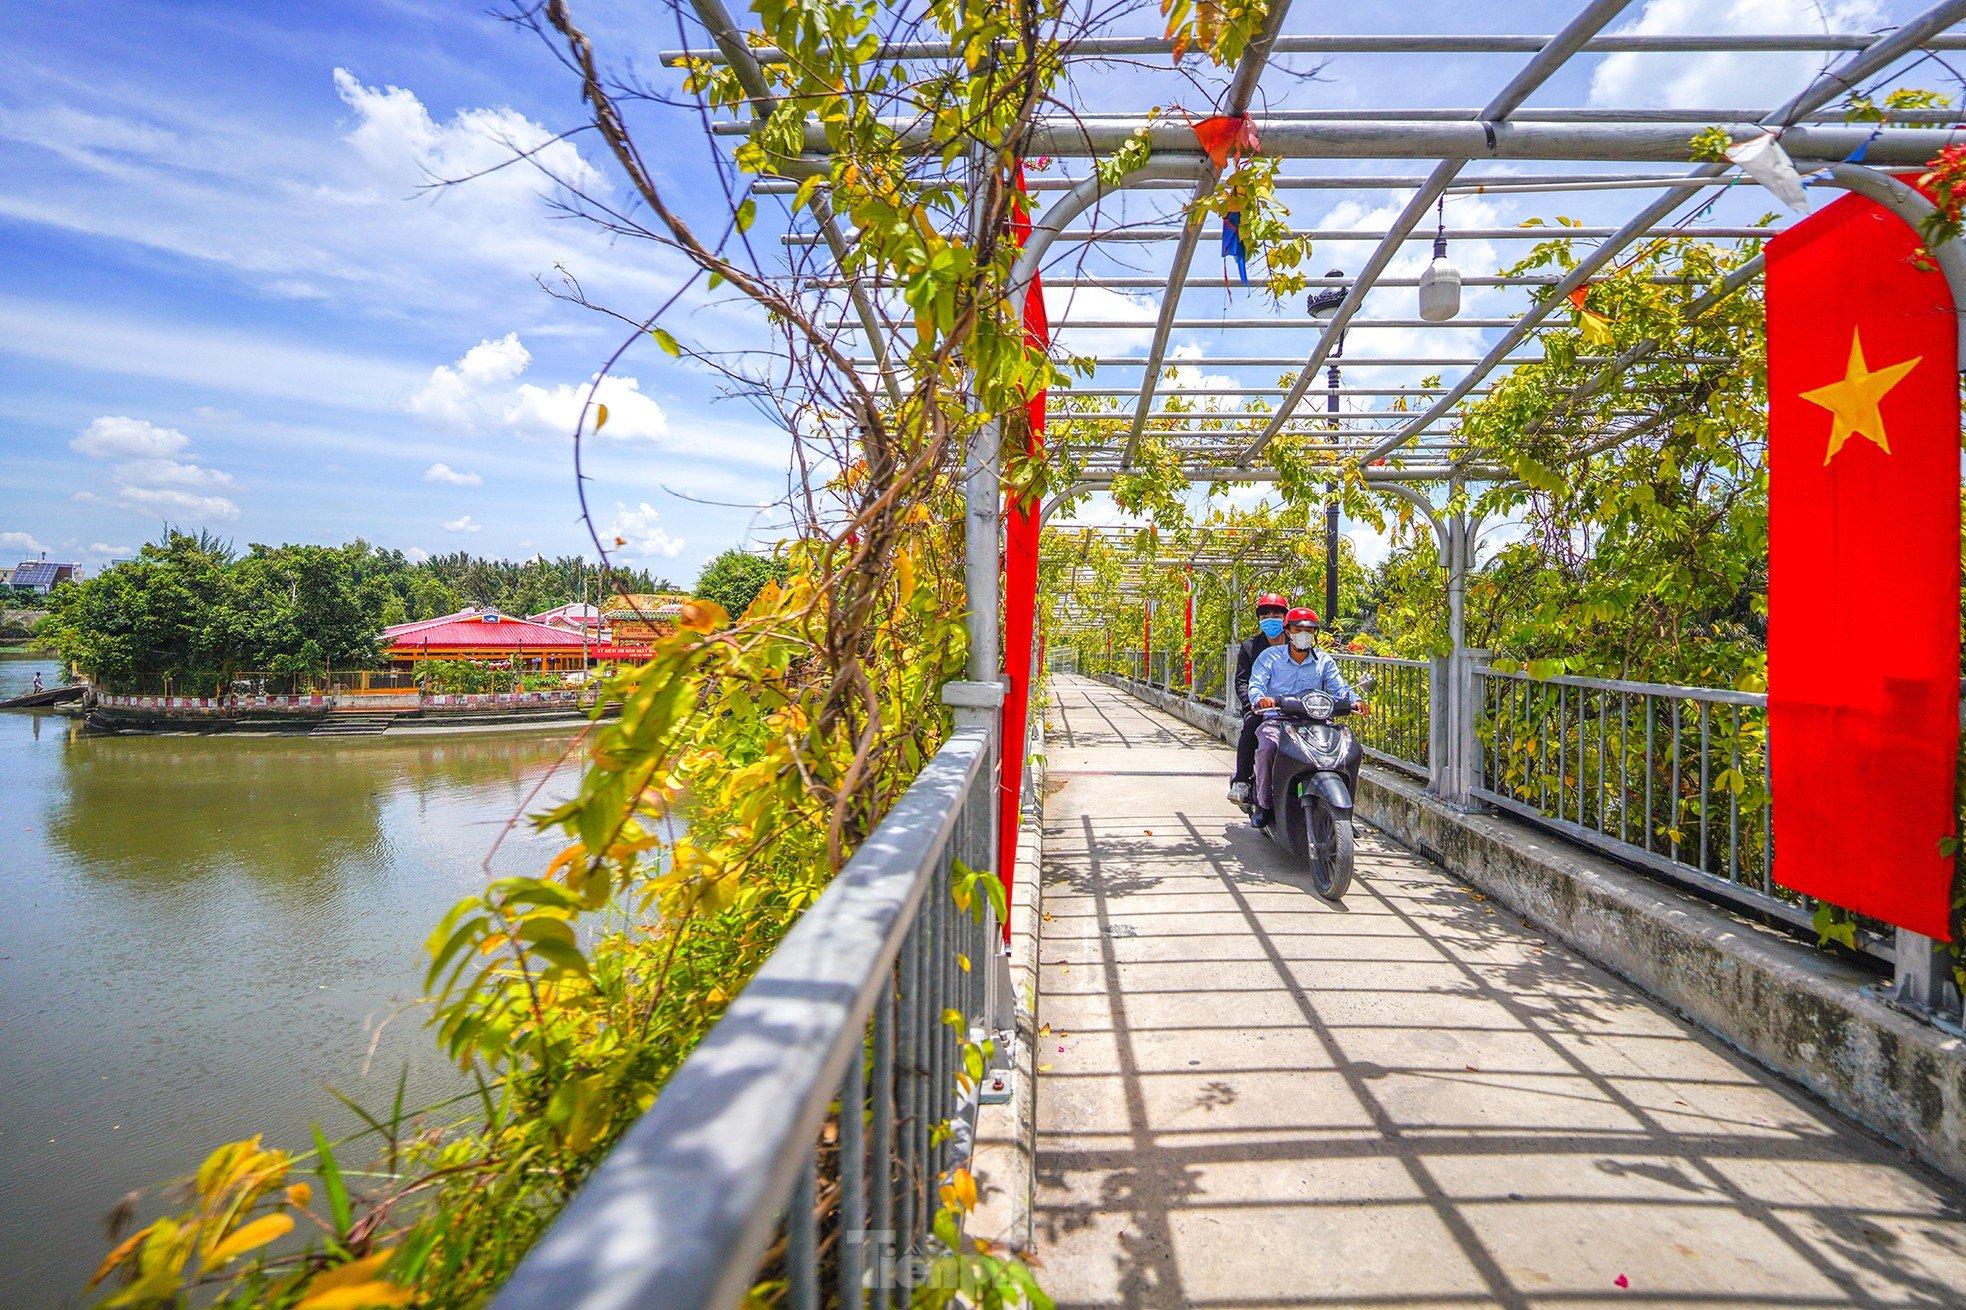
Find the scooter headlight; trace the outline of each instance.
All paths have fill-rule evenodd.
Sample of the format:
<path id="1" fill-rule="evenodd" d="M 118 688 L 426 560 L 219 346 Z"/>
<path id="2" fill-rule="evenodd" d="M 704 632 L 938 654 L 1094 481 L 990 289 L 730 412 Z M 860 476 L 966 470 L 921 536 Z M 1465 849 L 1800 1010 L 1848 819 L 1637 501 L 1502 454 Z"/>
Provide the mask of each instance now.
<path id="1" fill-rule="evenodd" d="M 1298 729 L 1296 734 L 1299 745 L 1308 760 L 1318 769 L 1335 769 L 1342 766 L 1345 754 L 1343 736 L 1338 729 L 1328 724 L 1312 724 Z"/>
<path id="2" fill-rule="evenodd" d="M 1335 703 L 1329 694 L 1320 691 L 1310 693 L 1301 698 L 1305 712 L 1312 719 L 1330 720 L 1335 708 Z"/>

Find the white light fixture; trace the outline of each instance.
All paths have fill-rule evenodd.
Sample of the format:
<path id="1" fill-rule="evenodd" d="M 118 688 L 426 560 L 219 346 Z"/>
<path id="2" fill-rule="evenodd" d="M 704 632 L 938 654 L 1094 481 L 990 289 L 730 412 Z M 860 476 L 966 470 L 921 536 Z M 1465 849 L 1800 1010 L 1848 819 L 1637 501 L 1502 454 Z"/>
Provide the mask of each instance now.
<path id="1" fill-rule="evenodd" d="M 1420 276 L 1418 284 L 1420 318 L 1429 322 L 1449 321 L 1458 315 L 1461 299 L 1461 273 L 1446 258 L 1446 240 L 1444 234 L 1444 196 L 1437 206 L 1437 231 L 1432 260 Z"/>

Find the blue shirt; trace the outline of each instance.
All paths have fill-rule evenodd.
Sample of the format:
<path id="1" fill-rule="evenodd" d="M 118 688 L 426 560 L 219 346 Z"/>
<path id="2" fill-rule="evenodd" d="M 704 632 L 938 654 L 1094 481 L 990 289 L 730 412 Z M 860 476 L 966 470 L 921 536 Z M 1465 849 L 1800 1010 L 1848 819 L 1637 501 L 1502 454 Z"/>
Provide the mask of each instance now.
<path id="1" fill-rule="evenodd" d="M 1301 663 L 1293 660 L 1287 644 L 1269 648 L 1258 655 L 1253 665 L 1249 681 L 1249 700 L 1252 705 L 1265 698 L 1282 699 L 1321 690 L 1339 700 L 1351 700 L 1352 692 L 1331 656 L 1320 650 L 1312 650 Z M 1278 712 L 1273 708 L 1263 711 L 1266 716 L 1273 716 Z"/>

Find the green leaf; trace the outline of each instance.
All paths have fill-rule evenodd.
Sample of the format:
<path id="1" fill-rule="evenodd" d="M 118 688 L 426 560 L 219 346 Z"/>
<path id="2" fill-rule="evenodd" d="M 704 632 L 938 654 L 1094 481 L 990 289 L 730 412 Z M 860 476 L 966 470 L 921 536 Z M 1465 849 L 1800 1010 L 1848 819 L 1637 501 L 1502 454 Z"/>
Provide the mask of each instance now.
<path id="1" fill-rule="evenodd" d="M 679 357 L 682 349 L 672 335 L 664 329 L 659 327 L 649 328 L 650 334 L 662 349 L 672 357 Z"/>
<path id="2" fill-rule="evenodd" d="M 346 1187 L 332 1147 L 316 1123 L 312 1128 L 318 1159 L 316 1171 L 322 1182 L 324 1191 L 329 1203 L 331 1219 L 336 1236 L 346 1235 L 352 1227 L 352 1208 Z"/>
<path id="3" fill-rule="evenodd" d="M 755 220 L 757 209 L 755 198 L 747 198 L 737 208 L 734 215 L 736 231 L 741 234 L 747 232 Z"/>

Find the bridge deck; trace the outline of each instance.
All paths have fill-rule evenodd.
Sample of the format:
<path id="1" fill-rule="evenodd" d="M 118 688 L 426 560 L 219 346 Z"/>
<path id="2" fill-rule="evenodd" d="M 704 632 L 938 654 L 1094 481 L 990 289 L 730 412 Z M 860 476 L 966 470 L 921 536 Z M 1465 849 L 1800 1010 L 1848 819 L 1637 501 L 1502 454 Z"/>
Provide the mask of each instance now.
<path id="1" fill-rule="evenodd" d="M 1102 684 L 1064 676 L 1053 681 L 1038 1053 L 1037 1238 L 1046 1286 L 1062 1306 L 1594 1306 L 1618 1300 L 1675 1306 L 1966 1306 L 1966 1196 L 1863 1130 L 1743 1059 L 1432 865 L 1374 834 L 1361 833 L 1359 878 L 1342 907 L 1327 904 L 1223 798 L 1231 753 L 1202 734 Z"/>

